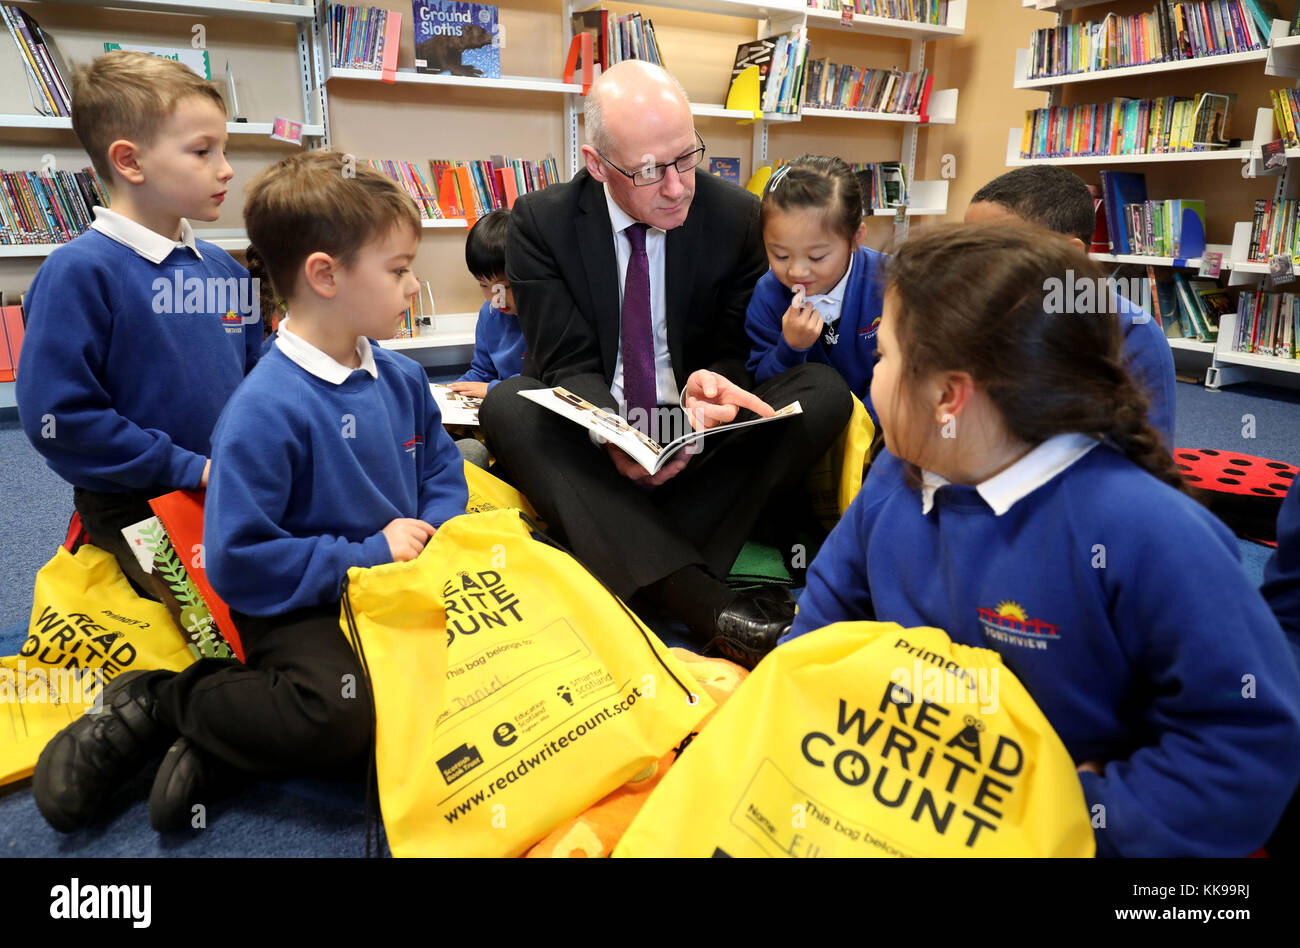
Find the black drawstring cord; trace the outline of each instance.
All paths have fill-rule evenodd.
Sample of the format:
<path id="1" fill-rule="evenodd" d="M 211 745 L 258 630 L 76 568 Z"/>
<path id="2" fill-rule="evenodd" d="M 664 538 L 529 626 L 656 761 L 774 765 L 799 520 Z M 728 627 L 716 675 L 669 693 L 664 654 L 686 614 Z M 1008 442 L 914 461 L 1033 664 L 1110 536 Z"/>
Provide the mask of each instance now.
<path id="1" fill-rule="evenodd" d="M 379 835 L 376 828 L 379 818 L 376 788 L 377 780 L 377 709 L 375 704 L 370 672 L 350 601 L 348 576 L 344 576 L 342 602 L 348 629 L 349 640 L 356 654 L 362 670 L 367 699 L 371 703 L 372 727 L 367 766 L 365 816 L 365 857 L 370 858 L 372 854 L 372 830 L 374 837 L 374 856 L 379 857 Z"/>

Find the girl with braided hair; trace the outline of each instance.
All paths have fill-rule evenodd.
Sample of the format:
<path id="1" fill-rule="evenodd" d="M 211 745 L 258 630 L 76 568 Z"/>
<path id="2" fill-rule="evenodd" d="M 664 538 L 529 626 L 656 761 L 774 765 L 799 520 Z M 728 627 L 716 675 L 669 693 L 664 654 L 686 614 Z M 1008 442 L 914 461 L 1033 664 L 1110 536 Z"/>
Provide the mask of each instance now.
<path id="1" fill-rule="evenodd" d="M 1059 234 L 1021 226 L 964 226 L 928 230 L 904 243 L 890 265 L 871 389 L 886 445 L 859 494 L 812 564 L 789 639 L 846 620 L 870 619 L 943 629 L 957 643 L 994 649 L 1029 691 L 1074 757 L 1102 856 L 1245 856 L 1264 844 L 1300 778 L 1300 674 L 1277 622 L 1243 570 L 1234 535 L 1190 495 L 1148 417 L 1145 397 L 1124 370 L 1121 331 L 1112 307 L 1086 304 L 1104 298 L 1105 281 L 1086 256 Z M 1097 292 L 1065 297 L 1092 279 Z"/>

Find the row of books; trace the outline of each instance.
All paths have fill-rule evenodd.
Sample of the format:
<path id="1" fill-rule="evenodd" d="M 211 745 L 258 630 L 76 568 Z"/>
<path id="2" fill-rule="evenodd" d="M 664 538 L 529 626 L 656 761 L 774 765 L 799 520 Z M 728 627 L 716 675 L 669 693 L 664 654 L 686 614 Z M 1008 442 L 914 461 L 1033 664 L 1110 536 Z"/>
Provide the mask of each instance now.
<path id="1" fill-rule="evenodd" d="M 801 26 L 766 42 L 774 42 L 769 70 L 761 82 L 762 110 L 766 113 L 796 114 L 801 99 L 808 49 L 807 29 Z"/>
<path id="2" fill-rule="evenodd" d="M 862 197 L 862 216 L 871 216 L 876 209 L 894 208 L 907 205 L 909 198 L 906 164 L 891 161 L 876 163 L 852 163 L 848 166 L 858 179 Z M 775 172 L 788 162 L 779 158 L 772 163 L 770 172 Z"/>
<path id="3" fill-rule="evenodd" d="M 327 9 L 331 63 L 334 67 L 356 68 L 376 70 L 382 68 L 389 16 L 394 17 L 400 25 L 401 13 L 380 8 L 351 6 L 328 3 Z"/>
<path id="4" fill-rule="evenodd" d="M 1126 16 L 1107 14 L 1105 18 L 1037 30 L 1032 33 L 1028 78 L 1041 78 L 1254 50 L 1267 46 L 1272 18 L 1256 0 L 1202 0 L 1198 2 L 1159 1 L 1152 12 Z"/>
<path id="5" fill-rule="evenodd" d="M 539 161 L 517 160 L 495 155 L 488 160 L 464 161 L 431 160 L 430 164 L 440 208 L 446 218 L 467 218 L 471 223 L 492 210 L 512 207 L 518 195 L 546 187 L 561 180 L 556 160 L 552 154 Z"/>
<path id="6" fill-rule="evenodd" d="M 876 209 L 894 208 L 908 204 L 909 194 L 906 165 L 900 162 L 882 162 L 880 163 L 855 163 L 850 166 L 859 180 L 863 202 L 863 216 L 871 216 Z"/>
<path id="7" fill-rule="evenodd" d="M 412 161 L 377 159 L 361 159 L 361 163 L 378 171 L 397 183 L 412 197 L 420 211 L 422 219 L 429 220 L 443 219 L 444 215 L 439 207 L 435 190 L 431 188 L 425 179 L 418 164 Z"/>
<path id="8" fill-rule="evenodd" d="M 602 70 L 625 60 L 641 60 L 664 66 L 653 23 L 638 12 L 620 15 L 601 8 L 588 10 L 573 14 L 571 18 L 572 29 L 575 37 L 585 32 L 593 35 L 593 56 L 595 62 Z"/>
<path id="9" fill-rule="evenodd" d="M 1223 314 L 1232 312 L 1235 308 L 1231 293 L 1219 286 L 1216 280 L 1190 278 L 1176 271 L 1167 279 L 1157 280 L 1155 268 L 1147 267 L 1147 277 L 1152 291 L 1149 298 L 1152 317 L 1159 319 L 1166 337 L 1195 339 L 1206 342 L 1217 341 L 1219 322 Z"/>
<path id="10" fill-rule="evenodd" d="M 1300 90 L 1292 89 L 1269 90 L 1273 105 L 1275 124 L 1287 147 L 1300 147 Z"/>
<path id="11" fill-rule="evenodd" d="M 71 240 L 86 230 L 94 220 L 92 207 L 96 204 L 107 207 L 110 201 L 97 174 L 91 167 L 76 172 L 58 171 L 47 173 L 32 171 L 0 172 L 0 245 L 62 243 Z"/>
<path id="12" fill-rule="evenodd" d="M 435 332 L 435 318 L 432 285 L 427 281 L 417 278 L 420 290 L 412 297 L 411 304 L 404 313 L 403 320 L 394 338 L 415 338 Z"/>
<path id="13" fill-rule="evenodd" d="M 20 72 L 33 106 L 41 115 L 66 117 L 70 115 L 70 96 L 62 75 L 68 72 L 57 49 L 30 14 L 16 6 L 0 4 L 0 17 L 17 47 L 2 54 L 6 66 L 3 70 L 4 85 L 17 84 L 17 77 Z"/>
<path id="14" fill-rule="evenodd" d="M 1248 259 L 1253 262 L 1268 262 L 1271 257 L 1281 254 L 1290 254 L 1294 258 L 1300 248 L 1300 230 L 1297 226 L 1297 214 L 1300 210 L 1300 199 L 1287 198 L 1282 200 L 1260 199 L 1255 201 Z"/>
<path id="15" fill-rule="evenodd" d="M 907 72 L 895 67 L 890 69 L 873 69 L 833 63 L 828 59 L 810 61 L 807 65 L 803 106 L 809 107 L 873 111 L 897 114 L 923 114 L 934 79 L 926 68 L 916 72 Z"/>
<path id="16" fill-rule="evenodd" d="M 856 14 L 940 25 L 948 23 L 948 0 L 808 0 L 808 9 L 840 12 L 846 8 Z"/>
<path id="17" fill-rule="evenodd" d="M 1300 295 L 1289 293 L 1241 292 L 1238 299 L 1236 331 L 1232 344 L 1234 351 L 1265 354 L 1283 358 L 1300 358 L 1296 343 L 1300 336 Z"/>
<path id="18" fill-rule="evenodd" d="M 1195 152 L 1227 147 L 1232 142 L 1225 135 L 1236 94 L 1198 93 L 1194 97 L 1166 96 L 1150 99 L 1116 98 L 1107 103 L 1058 106 L 1027 111 L 1023 129 L 1020 153 L 1022 158 L 1041 158 Z"/>
<path id="19" fill-rule="evenodd" d="M 15 382 L 21 347 L 25 333 L 26 317 L 23 305 L 25 294 L 7 292 L 0 295 L 0 382 Z"/>
<path id="20" fill-rule="evenodd" d="M 1128 204 L 1124 205 L 1123 221 L 1129 246 L 1133 254 L 1163 257 L 1197 257 L 1205 250 L 1205 202 L 1201 200 L 1168 199 Z M 1187 227 L 1189 242 L 1185 249 L 1183 241 L 1185 223 Z M 1189 248 L 1193 253 L 1184 253 Z"/>

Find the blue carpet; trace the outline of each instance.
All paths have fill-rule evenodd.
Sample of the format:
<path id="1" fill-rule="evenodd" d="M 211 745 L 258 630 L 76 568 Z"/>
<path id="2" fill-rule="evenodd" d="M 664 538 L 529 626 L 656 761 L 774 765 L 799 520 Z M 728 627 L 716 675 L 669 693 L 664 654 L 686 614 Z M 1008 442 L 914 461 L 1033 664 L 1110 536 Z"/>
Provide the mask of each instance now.
<path id="1" fill-rule="evenodd" d="M 205 829 L 159 837 L 148 825 L 146 801 L 152 771 L 147 771 L 115 797 L 110 813 L 93 827 L 65 837 L 49 828 L 34 807 L 28 781 L 0 789 L 0 856 L 360 856 L 365 850 L 365 793 L 360 781 L 293 780 L 260 782 L 211 809 Z M 71 508 L 71 489 L 44 466 L 8 411 L 0 413 L 0 545 L 0 655 L 15 654 L 25 637 L 35 574 L 62 540 Z M 1177 385 L 1178 446 L 1217 447 L 1300 464 L 1300 393 L 1258 385 L 1235 386 L 1213 394 L 1199 386 Z M 1243 566 L 1257 582 L 1271 550 L 1242 540 Z M 682 628 L 653 615 L 645 618 L 668 645 L 691 647 Z M 455 379 L 459 371 L 432 377 L 439 382 Z"/>

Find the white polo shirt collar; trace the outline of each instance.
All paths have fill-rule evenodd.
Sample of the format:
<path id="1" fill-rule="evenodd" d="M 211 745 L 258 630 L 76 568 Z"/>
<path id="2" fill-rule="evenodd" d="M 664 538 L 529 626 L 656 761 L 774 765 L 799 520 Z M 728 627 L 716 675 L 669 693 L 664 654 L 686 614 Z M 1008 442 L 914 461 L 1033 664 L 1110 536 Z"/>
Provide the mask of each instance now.
<path id="1" fill-rule="evenodd" d="M 279 324 L 275 346 L 288 358 L 312 375 L 332 384 L 339 385 L 346 381 L 356 369 L 346 366 L 294 333 L 290 327 L 290 320 L 287 316 Z M 361 362 L 360 369 L 377 379 L 378 374 L 370 342 L 365 336 L 357 336 L 356 350 Z"/>
<path id="2" fill-rule="evenodd" d="M 95 220 L 90 226 L 104 235 L 128 247 L 144 258 L 158 265 L 178 247 L 189 248 L 200 260 L 203 256 L 197 247 L 194 233 L 187 219 L 181 218 L 180 241 L 174 241 L 115 211 L 96 205 L 93 209 Z"/>
<path id="3" fill-rule="evenodd" d="M 1068 433 L 1055 436 L 1041 443 L 1005 470 L 975 486 L 976 490 L 997 516 L 1003 515 L 1017 502 L 1067 469 L 1100 443 L 1097 439 L 1080 433 Z M 928 514 L 933 506 L 935 491 L 951 482 L 937 474 L 923 469 L 921 493 L 923 515 Z"/>

